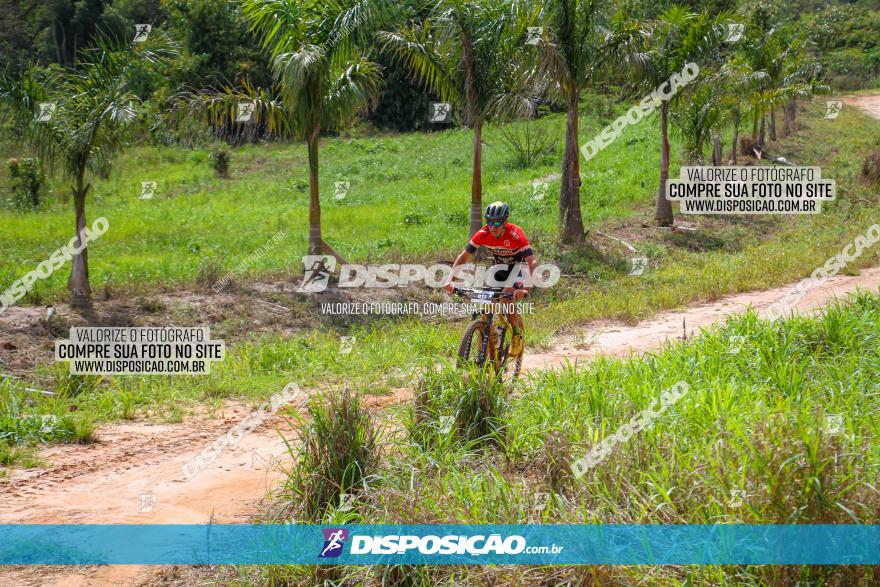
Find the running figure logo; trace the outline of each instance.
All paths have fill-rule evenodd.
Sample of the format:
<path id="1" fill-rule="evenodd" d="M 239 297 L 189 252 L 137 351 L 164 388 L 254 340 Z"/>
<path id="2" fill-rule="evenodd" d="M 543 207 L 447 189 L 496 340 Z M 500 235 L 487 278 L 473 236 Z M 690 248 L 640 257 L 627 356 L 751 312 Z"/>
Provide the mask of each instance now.
<path id="1" fill-rule="evenodd" d="M 345 529 L 322 529 L 324 536 L 324 542 L 322 551 L 318 556 L 321 558 L 333 558 L 338 557 L 342 554 L 344 545 L 349 536 L 349 531 Z"/>
<path id="2" fill-rule="evenodd" d="M 326 290 L 329 284 L 330 277 L 335 267 L 336 260 L 332 257 L 327 255 L 307 255 L 303 257 L 303 262 L 305 270 L 302 283 L 298 292 L 316 293 Z"/>

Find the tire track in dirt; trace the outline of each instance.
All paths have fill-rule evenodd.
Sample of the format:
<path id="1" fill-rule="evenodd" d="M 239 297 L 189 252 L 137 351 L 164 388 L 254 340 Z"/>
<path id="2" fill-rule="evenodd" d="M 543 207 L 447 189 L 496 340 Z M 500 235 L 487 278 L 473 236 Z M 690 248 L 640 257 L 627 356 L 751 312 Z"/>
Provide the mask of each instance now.
<path id="1" fill-rule="evenodd" d="M 0 482 L 4 498 L 0 507 L 0 523 L 132 523 L 136 524 L 187 523 L 242 523 L 250 521 L 267 492 L 281 477 L 274 460 L 286 453 L 286 448 L 276 429 L 279 419 L 271 420 L 242 439 L 236 447 L 229 446 L 206 468 L 189 481 L 185 480 L 180 467 L 241 420 L 251 410 L 235 405 L 222 417 L 206 421 L 167 425 L 128 423 L 108 425 L 97 430 L 99 442 L 89 447 L 66 446 L 47 449 L 41 454 L 53 464 L 46 471 L 13 471 L 10 478 Z M 682 336 L 682 323 L 686 322 L 688 336 L 751 307 L 760 313 L 771 304 L 785 295 L 792 286 L 736 295 L 682 310 L 663 313 L 636 326 L 592 325 L 577 327 L 580 332 L 594 333 L 586 349 L 575 335 L 561 336 L 550 351 L 526 354 L 524 368 L 528 370 L 557 367 L 568 362 L 585 361 L 597 355 L 624 356 L 654 351 Z M 0 571 L 0 583 L 10 580 L 13 585 L 134 585 L 149 579 L 155 572 L 155 567 L 124 566 L 106 567 L 12 567 Z M 799 312 L 815 311 L 835 299 L 858 289 L 876 291 L 880 285 L 880 268 L 871 268 L 856 276 L 837 276 L 811 290 L 794 309 Z M 411 390 L 403 389 L 390 396 L 370 396 L 366 404 L 374 411 L 411 398 Z M 142 495 L 155 495 L 155 503 L 145 502 Z"/>

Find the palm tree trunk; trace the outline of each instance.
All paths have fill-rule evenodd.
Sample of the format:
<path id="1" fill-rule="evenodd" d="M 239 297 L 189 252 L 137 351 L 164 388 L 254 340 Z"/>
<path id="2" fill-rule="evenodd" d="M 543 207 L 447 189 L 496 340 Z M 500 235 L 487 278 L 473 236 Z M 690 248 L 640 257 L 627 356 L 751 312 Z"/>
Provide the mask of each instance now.
<path id="1" fill-rule="evenodd" d="M 308 255 L 322 255 L 321 212 L 319 194 L 319 138 L 320 126 L 316 126 L 308 135 L 307 141 L 308 147 L 310 193 Z"/>
<path id="2" fill-rule="evenodd" d="M 720 134 L 715 134 L 713 137 L 713 145 L 712 166 L 720 166 L 722 163 L 723 153 L 722 142 L 722 138 Z"/>
<path id="3" fill-rule="evenodd" d="M 579 90 L 575 89 L 570 94 L 565 147 L 562 170 L 560 199 L 559 216 L 563 242 L 579 242 L 583 240 L 584 231 L 580 200 L 580 189 L 581 181 L 579 173 L 578 129 L 579 119 Z"/>
<path id="4" fill-rule="evenodd" d="M 77 179 L 73 192 L 75 212 L 77 247 L 80 252 L 73 257 L 71 273 L 68 280 L 67 287 L 71 294 L 71 307 L 89 307 L 91 303 L 91 290 L 89 282 L 87 243 L 85 239 L 86 216 L 85 209 L 85 201 L 89 186 L 84 185 L 83 172 Z"/>
<path id="5" fill-rule="evenodd" d="M 788 101 L 784 107 L 783 112 L 784 116 L 783 121 L 783 136 L 788 136 L 793 130 L 795 111 L 795 100 L 792 96 Z"/>
<path id="6" fill-rule="evenodd" d="M 482 219 L 482 175 L 481 171 L 482 163 L 482 142 L 481 138 L 483 121 L 480 117 L 475 117 L 474 127 L 473 161 L 472 176 L 471 197 L 470 230 L 469 236 L 473 236 L 483 226 Z"/>
<path id="7" fill-rule="evenodd" d="M 756 105 L 752 118 L 751 142 L 757 143 L 758 139 L 759 125 L 761 117 L 760 108 Z"/>
<path id="8" fill-rule="evenodd" d="M 666 197 L 666 184 L 669 174 L 669 159 L 670 151 L 668 139 L 668 103 L 664 102 L 660 108 L 661 144 L 661 152 L 660 175 L 659 191 L 656 204 L 655 213 L 655 220 L 658 226 L 671 226 L 674 220 L 671 202 Z"/>
<path id="9" fill-rule="evenodd" d="M 739 130 L 740 116 L 738 112 L 734 114 L 733 124 L 733 128 L 732 149 L 729 158 L 730 164 L 735 165 L 737 164 L 737 146 L 739 135 Z"/>
<path id="10" fill-rule="evenodd" d="M 776 141 L 777 139 L 776 128 L 775 107 L 772 107 L 770 111 L 769 126 L 770 141 Z"/>
<path id="11" fill-rule="evenodd" d="M 766 118 L 762 112 L 761 114 L 759 136 L 758 134 L 758 146 L 763 149 L 765 145 L 766 127 Z"/>

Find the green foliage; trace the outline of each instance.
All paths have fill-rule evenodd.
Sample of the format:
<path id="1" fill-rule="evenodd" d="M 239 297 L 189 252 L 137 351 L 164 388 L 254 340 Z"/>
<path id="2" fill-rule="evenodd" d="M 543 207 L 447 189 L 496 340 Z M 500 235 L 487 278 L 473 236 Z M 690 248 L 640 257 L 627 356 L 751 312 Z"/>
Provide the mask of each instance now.
<path id="1" fill-rule="evenodd" d="M 165 0 L 169 25 L 182 41 L 183 51 L 173 64 L 172 87 L 183 85 L 196 88 L 214 87 L 237 81 L 246 80 L 255 85 L 264 87 L 270 85 L 272 80 L 267 61 L 263 55 L 258 42 L 248 30 L 248 25 L 241 12 L 241 3 L 223 0 Z"/>
<path id="2" fill-rule="evenodd" d="M 854 89 L 876 85 L 880 72 L 880 13 L 877 7 L 867 4 L 833 4 L 815 12 L 803 14 L 802 22 L 816 48 L 815 55 L 826 71 L 826 76 L 832 84 L 843 89 Z"/>
<path id="3" fill-rule="evenodd" d="M 407 428 L 410 439 L 425 449 L 446 449 L 454 442 L 469 444 L 501 443 L 505 427 L 504 419 L 509 410 L 506 386 L 486 370 L 482 372 L 475 367 L 464 370 L 429 368 L 421 375 L 412 406 L 407 418 Z"/>
<path id="4" fill-rule="evenodd" d="M 224 178 L 228 178 L 229 172 L 229 165 L 231 156 L 229 150 L 225 148 L 219 148 L 212 151 L 211 156 L 211 165 L 218 177 Z"/>
<path id="5" fill-rule="evenodd" d="M 868 154 L 863 163 L 861 173 L 861 177 L 870 183 L 875 184 L 880 183 L 880 149 L 877 149 Z"/>
<path id="6" fill-rule="evenodd" d="M 11 207 L 21 210 L 31 210 L 37 208 L 40 202 L 40 190 L 44 183 L 45 179 L 39 159 L 35 158 L 12 158 L 7 161 L 7 170 L 10 178 L 11 188 L 11 194 L 8 200 Z"/>
<path id="7" fill-rule="evenodd" d="M 541 159 L 550 155 L 555 152 L 555 140 L 548 135 L 546 127 L 541 125 L 537 125 L 529 121 L 505 125 L 499 128 L 499 141 L 513 154 L 512 163 L 515 168 L 530 168 Z"/>
<path id="8" fill-rule="evenodd" d="M 377 470 L 381 459 L 377 430 L 360 397 L 347 388 L 341 392 L 314 395 L 308 406 L 308 419 L 299 419 L 296 429 L 298 439 L 287 446 L 295 464 L 284 484 L 284 491 L 288 493 L 286 513 L 297 520 L 322 521 L 327 512 L 339 507 L 341 493 L 351 494 L 366 486 L 370 478 Z"/>

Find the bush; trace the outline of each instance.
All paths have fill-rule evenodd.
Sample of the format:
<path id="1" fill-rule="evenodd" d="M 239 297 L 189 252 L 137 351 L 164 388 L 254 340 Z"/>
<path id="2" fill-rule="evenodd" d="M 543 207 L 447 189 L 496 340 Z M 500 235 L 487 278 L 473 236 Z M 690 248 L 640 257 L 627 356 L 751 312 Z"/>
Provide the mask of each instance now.
<path id="1" fill-rule="evenodd" d="M 12 207 L 22 210 L 35 209 L 39 204 L 39 192 L 44 183 L 45 179 L 39 159 L 35 158 L 12 158 L 7 161 L 7 168 L 12 187 L 9 202 Z"/>
<path id="2" fill-rule="evenodd" d="M 211 158 L 211 164 L 217 176 L 223 178 L 229 178 L 229 170 L 230 154 L 228 150 L 224 148 L 219 148 L 212 151 Z"/>
<path id="3" fill-rule="evenodd" d="M 548 132 L 546 127 L 526 121 L 520 124 L 509 124 L 501 126 L 499 140 L 506 148 L 514 154 L 513 165 L 518 168 L 530 168 L 544 156 L 552 154 L 555 150 L 555 139 Z"/>
<path id="4" fill-rule="evenodd" d="M 339 505 L 341 493 L 349 493 L 366 484 L 367 480 L 378 469 L 381 459 L 378 442 L 378 433 L 369 414 L 358 396 L 346 389 L 340 393 L 319 394 L 313 397 L 308 407 L 308 418 L 299 421 L 296 431 L 299 439 L 297 448 L 289 447 L 290 454 L 294 457 L 294 464 L 284 487 L 290 494 L 291 500 L 285 510 L 288 515 L 292 514 L 296 519 L 320 521 L 325 513 Z"/>
<path id="5" fill-rule="evenodd" d="M 874 184 L 880 183 L 880 149 L 878 149 L 869 154 L 863 163 L 861 173 L 861 177 L 868 182 Z"/>
<path id="6" fill-rule="evenodd" d="M 465 371 L 449 369 L 441 370 L 430 369 L 426 371 L 417 389 L 407 425 L 410 439 L 424 449 L 443 449 L 452 442 L 500 444 L 504 430 L 504 416 L 508 409 L 507 389 L 498 379 L 474 367 Z"/>

